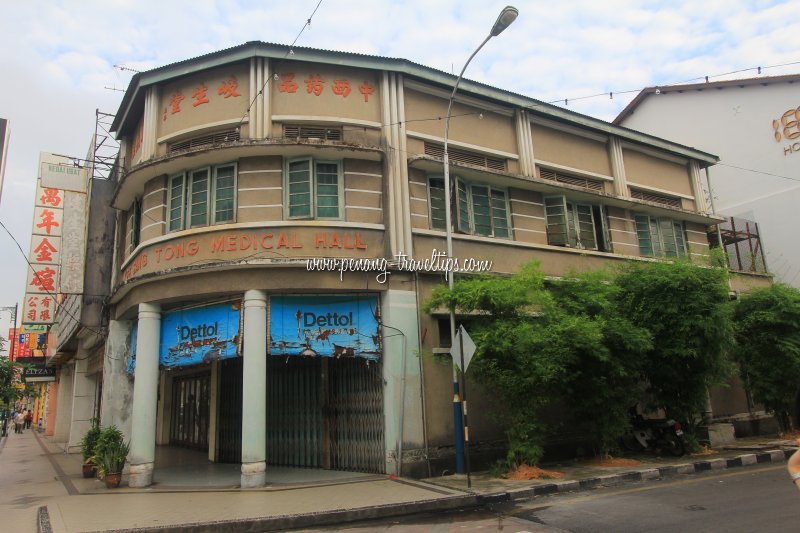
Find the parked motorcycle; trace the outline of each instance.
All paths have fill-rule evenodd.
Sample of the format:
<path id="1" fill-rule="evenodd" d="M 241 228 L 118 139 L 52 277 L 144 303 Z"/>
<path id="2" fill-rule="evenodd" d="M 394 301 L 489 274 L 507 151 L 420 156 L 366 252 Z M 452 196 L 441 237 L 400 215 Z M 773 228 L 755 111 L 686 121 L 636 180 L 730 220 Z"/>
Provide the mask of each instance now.
<path id="1" fill-rule="evenodd" d="M 688 444 L 680 423 L 674 420 L 665 418 L 655 419 L 647 419 L 637 412 L 635 405 L 630 411 L 631 426 L 629 430 L 621 439 L 622 446 L 629 451 L 640 451 L 648 449 L 665 451 L 673 456 L 680 457 L 686 453 Z"/>

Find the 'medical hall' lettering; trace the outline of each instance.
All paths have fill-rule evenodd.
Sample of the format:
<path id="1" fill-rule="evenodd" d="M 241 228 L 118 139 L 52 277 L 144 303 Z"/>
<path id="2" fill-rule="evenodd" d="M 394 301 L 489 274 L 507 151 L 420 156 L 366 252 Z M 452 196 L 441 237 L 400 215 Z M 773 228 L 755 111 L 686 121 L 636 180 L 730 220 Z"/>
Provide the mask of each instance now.
<path id="1" fill-rule="evenodd" d="M 335 312 L 324 315 L 317 315 L 312 312 L 307 312 L 303 314 L 304 327 L 308 328 L 317 326 L 320 327 L 328 327 L 332 326 L 337 327 L 348 327 L 353 325 L 352 311 L 346 315 Z"/>
<path id="2" fill-rule="evenodd" d="M 181 341 L 198 338 L 213 337 L 218 335 L 218 323 L 214 321 L 213 325 L 207 324 L 202 324 L 194 328 L 192 328 L 185 326 L 180 327 L 179 332 L 179 336 Z"/>

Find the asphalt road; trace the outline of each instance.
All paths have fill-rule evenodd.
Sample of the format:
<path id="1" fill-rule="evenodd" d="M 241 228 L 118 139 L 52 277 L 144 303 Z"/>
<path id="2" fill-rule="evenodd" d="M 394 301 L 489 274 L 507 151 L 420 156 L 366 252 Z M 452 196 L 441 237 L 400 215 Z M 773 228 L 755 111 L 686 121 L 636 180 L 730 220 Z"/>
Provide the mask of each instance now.
<path id="1" fill-rule="evenodd" d="M 394 518 L 382 521 L 311 530 L 306 532 L 338 531 L 356 533 L 391 531 L 395 533 L 485 532 L 501 531 L 505 533 L 540 532 L 603 533 L 676 532 L 773 533 L 800 533 L 800 492 L 792 486 L 784 464 L 761 467 L 757 466 L 673 477 L 662 480 L 626 484 L 622 486 L 558 495 L 520 502 L 500 504 L 481 509 Z"/>

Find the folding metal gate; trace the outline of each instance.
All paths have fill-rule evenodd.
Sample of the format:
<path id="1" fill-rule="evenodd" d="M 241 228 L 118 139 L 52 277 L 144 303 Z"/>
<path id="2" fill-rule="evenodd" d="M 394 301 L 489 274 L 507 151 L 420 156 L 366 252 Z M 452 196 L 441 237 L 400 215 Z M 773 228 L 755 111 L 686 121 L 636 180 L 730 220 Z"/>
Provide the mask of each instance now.
<path id="1" fill-rule="evenodd" d="M 174 377 L 172 383 L 172 411 L 170 419 L 170 444 L 189 448 L 208 449 L 209 410 L 210 392 L 210 373 L 206 373 L 178 376 Z"/>
<path id="2" fill-rule="evenodd" d="M 276 465 L 383 473 L 385 468 L 385 458 L 383 428 L 383 383 L 380 365 L 359 358 L 337 359 L 270 356 L 268 360 L 267 433 L 267 463 Z"/>
<path id="3" fill-rule="evenodd" d="M 241 463 L 242 423 L 242 398 L 243 360 L 239 357 L 221 360 L 219 365 L 219 399 L 217 416 L 218 436 L 217 461 L 225 463 Z"/>

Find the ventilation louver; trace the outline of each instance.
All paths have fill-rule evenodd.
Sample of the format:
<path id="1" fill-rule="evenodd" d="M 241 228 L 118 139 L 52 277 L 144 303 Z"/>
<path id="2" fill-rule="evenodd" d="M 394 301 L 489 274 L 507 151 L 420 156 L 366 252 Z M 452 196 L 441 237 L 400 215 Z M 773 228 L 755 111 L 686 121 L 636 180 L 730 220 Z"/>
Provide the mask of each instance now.
<path id="1" fill-rule="evenodd" d="M 679 198 L 656 194 L 635 189 L 631 189 L 631 197 L 637 199 L 658 204 L 676 208 L 682 208 L 681 200 Z"/>
<path id="2" fill-rule="evenodd" d="M 240 137 L 238 129 L 233 129 L 214 133 L 177 142 L 169 144 L 169 153 L 216 145 L 238 141 Z"/>
<path id="3" fill-rule="evenodd" d="M 506 171 L 506 159 L 489 157 L 481 154 L 457 149 L 448 148 L 448 159 L 452 162 L 474 166 L 499 171 Z M 443 146 L 425 142 L 425 155 L 438 158 L 443 160 L 444 154 Z"/>
<path id="4" fill-rule="evenodd" d="M 603 181 L 593 179 L 563 174 L 552 170 L 539 168 L 540 178 L 561 183 L 563 183 L 579 187 L 589 190 L 602 192 L 604 189 Z"/>
<path id="5" fill-rule="evenodd" d="M 288 124 L 283 126 L 284 137 L 309 140 L 315 139 L 329 141 L 342 141 L 342 132 L 341 128 L 336 128 L 321 126 L 292 125 Z"/>

